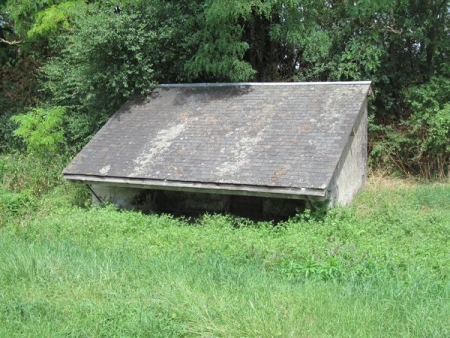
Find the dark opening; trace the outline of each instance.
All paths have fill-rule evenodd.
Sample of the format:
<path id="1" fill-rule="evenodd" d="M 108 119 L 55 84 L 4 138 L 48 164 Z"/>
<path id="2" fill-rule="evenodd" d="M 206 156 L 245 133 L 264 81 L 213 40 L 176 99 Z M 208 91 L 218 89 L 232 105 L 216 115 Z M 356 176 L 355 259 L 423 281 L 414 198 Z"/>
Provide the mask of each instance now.
<path id="1" fill-rule="evenodd" d="M 273 221 L 277 222 L 286 220 L 305 209 L 305 201 L 303 200 L 234 195 L 227 195 L 204 193 L 199 193 L 176 191 L 150 190 L 144 190 L 135 201 L 136 208 L 148 213 L 154 212 L 159 213 L 169 213 L 175 216 L 181 216 L 197 218 L 205 213 L 213 213 L 230 214 L 241 217 L 247 218 L 253 221 Z"/>
<path id="2" fill-rule="evenodd" d="M 230 198 L 230 208 L 229 212 L 234 215 L 247 218 L 258 221 L 263 219 L 263 199 L 259 197 L 249 196 L 241 196 L 231 195 Z"/>

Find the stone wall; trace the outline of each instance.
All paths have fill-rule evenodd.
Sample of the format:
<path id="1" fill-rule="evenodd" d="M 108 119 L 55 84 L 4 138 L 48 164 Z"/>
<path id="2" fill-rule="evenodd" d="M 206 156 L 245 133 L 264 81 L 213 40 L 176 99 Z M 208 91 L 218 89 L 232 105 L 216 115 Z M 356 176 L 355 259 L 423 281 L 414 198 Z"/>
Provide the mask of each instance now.
<path id="1" fill-rule="evenodd" d="M 349 205 L 354 198 L 364 187 L 366 179 L 367 165 L 367 102 L 364 102 L 359 115 L 348 144 L 343 154 L 333 178 L 331 185 L 330 198 L 330 206 L 337 205 Z"/>
<path id="2" fill-rule="evenodd" d="M 108 185 L 96 184 L 91 186 L 95 194 L 93 194 L 93 202 L 97 204 L 106 202 L 114 204 L 120 208 L 130 210 L 139 210 L 145 213 L 170 213 L 177 216 L 189 216 L 197 217 L 204 213 L 214 213 L 231 214 L 256 220 L 284 220 L 295 215 L 299 211 L 304 211 L 306 203 L 304 200 L 292 199 L 284 199 L 260 197 L 188 192 L 182 191 L 159 190 L 139 189 Z"/>

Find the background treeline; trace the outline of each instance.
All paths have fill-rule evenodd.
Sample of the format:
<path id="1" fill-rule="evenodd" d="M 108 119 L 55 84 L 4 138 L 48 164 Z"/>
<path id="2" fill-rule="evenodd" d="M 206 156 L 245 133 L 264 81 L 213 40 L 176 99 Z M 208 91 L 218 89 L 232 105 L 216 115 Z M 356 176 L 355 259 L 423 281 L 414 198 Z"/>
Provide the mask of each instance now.
<path id="1" fill-rule="evenodd" d="M 372 80 L 376 96 L 371 103 L 371 164 L 408 175 L 418 175 L 427 178 L 448 176 L 450 160 L 450 19 L 450 0 L 377 0 L 226 0 L 132 0 L 112 1 L 8 0 L 0 3 L 0 152 L 7 152 L 24 149 L 46 158 L 77 151 L 123 102 L 136 93 L 146 95 L 157 83 L 239 81 L 327 81 Z"/>

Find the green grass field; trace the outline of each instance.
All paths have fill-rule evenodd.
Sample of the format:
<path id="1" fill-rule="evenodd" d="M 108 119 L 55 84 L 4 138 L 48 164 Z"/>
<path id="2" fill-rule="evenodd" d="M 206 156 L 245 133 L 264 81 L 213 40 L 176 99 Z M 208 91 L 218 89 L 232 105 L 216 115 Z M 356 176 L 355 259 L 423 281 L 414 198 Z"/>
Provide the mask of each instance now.
<path id="1" fill-rule="evenodd" d="M 450 337 L 450 183 L 419 184 L 407 181 L 371 178 L 367 190 L 360 195 L 352 207 L 332 209 L 325 215 L 306 213 L 276 226 L 226 216 L 206 215 L 194 223 L 171 217 L 117 211 L 112 206 L 100 209 L 89 206 L 86 190 L 79 186 L 62 183 L 58 175 L 61 166 L 56 163 L 53 170 L 41 166 L 32 160 L 10 156 L 1 156 L 0 162 L 0 337 L 340 337 Z"/>

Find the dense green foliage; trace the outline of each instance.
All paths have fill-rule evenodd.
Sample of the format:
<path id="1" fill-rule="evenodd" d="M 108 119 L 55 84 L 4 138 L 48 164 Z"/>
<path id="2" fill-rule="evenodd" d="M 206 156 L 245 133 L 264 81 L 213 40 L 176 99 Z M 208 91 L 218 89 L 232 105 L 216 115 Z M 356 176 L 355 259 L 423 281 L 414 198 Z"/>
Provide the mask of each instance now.
<path id="1" fill-rule="evenodd" d="M 52 166 L 32 156 L 9 156 L 0 157 L 0 337 L 51 336 L 244 337 L 357 337 L 447 337 L 450 333 L 450 257 L 448 253 L 450 234 L 449 184 L 421 185 L 372 178 L 367 191 L 360 195 L 352 207 L 334 209 L 324 215 L 307 212 L 276 226 L 220 215 L 205 215 L 194 223 L 164 215 L 146 215 L 90 206 L 88 192 L 81 186 L 59 182 L 58 177 L 63 163 L 54 161 Z"/>
<path id="2" fill-rule="evenodd" d="M 264 81 L 327 81 L 372 80 L 376 97 L 371 104 L 371 144 L 372 164 L 423 177 L 442 177 L 448 175 L 450 156 L 447 141 L 450 137 L 449 80 L 450 31 L 448 27 L 450 12 L 450 0 L 428 1 L 411 0 L 389 1 L 259 0 L 255 1 L 185 0 L 173 2 L 158 0 L 119 1 L 9 0 L 0 6 L 0 138 L 2 152 L 21 145 L 12 135 L 14 126 L 9 120 L 11 116 L 36 108 L 64 107 L 64 137 L 68 145 L 64 149 L 78 149 L 126 99 L 135 94 L 147 94 L 157 82 Z"/>
<path id="3" fill-rule="evenodd" d="M 65 108 L 61 107 L 55 107 L 48 110 L 40 108 L 35 109 L 27 114 L 21 114 L 13 116 L 12 120 L 20 125 L 14 132 L 14 135 L 19 136 L 25 141 L 29 152 L 39 157 L 49 159 L 53 155 L 59 152 L 61 146 L 64 146 L 64 140 L 63 119 L 65 112 Z"/>
<path id="4" fill-rule="evenodd" d="M 442 177 L 448 175 L 450 156 L 447 141 L 450 137 L 449 84 L 450 33 L 448 29 L 450 6 L 449 0 L 429 1 L 408 0 L 394 1 L 331 1 L 317 0 L 261 1 L 235 0 L 226 2 L 218 0 L 149 1 L 17 0 L 7 0 L 0 8 L 0 151 L 20 148 L 22 143 L 12 136 L 15 126 L 10 120 L 11 116 L 38 108 L 64 107 L 64 138 L 69 149 L 79 149 L 119 106 L 132 95 L 148 93 L 156 83 L 203 81 L 323 81 L 372 80 L 376 98 L 371 103 L 371 144 L 372 164 L 410 175 L 420 175 L 424 177 Z"/>

